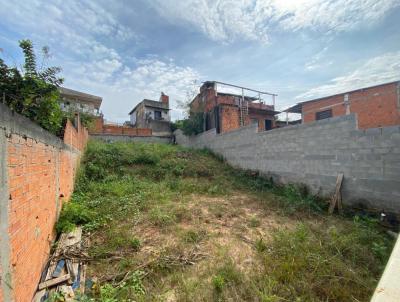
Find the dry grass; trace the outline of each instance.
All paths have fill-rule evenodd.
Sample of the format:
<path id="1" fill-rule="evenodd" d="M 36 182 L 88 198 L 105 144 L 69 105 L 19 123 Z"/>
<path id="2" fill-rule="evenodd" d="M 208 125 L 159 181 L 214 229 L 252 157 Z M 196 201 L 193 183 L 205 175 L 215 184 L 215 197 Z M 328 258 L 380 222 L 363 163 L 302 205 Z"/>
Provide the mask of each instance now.
<path id="1" fill-rule="evenodd" d="M 371 219 L 352 219 L 326 215 L 319 211 L 322 206 L 312 197 L 294 187 L 284 188 L 274 187 L 265 179 L 233 169 L 208 153 L 189 150 L 173 146 L 130 144 L 107 145 L 93 141 L 89 147 L 72 203 L 63 212 L 59 229 L 82 220 L 91 243 L 88 254 L 95 260 L 90 263 L 88 275 L 95 283 L 85 301 L 198 301 L 368 301 L 390 251 L 391 243 Z M 75 208 L 77 204 L 85 219 L 80 220 Z"/>

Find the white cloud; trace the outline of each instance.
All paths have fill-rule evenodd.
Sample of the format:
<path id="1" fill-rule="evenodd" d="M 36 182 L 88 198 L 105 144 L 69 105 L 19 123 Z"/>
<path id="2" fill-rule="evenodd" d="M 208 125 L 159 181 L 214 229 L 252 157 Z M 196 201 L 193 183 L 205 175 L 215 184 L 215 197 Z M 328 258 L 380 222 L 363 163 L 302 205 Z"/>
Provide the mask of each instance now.
<path id="1" fill-rule="evenodd" d="M 97 63 L 80 65 L 73 63 L 67 68 L 70 72 L 67 77 L 67 81 L 66 85 L 78 89 L 85 86 L 86 91 L 103 96 L 102 110 L 106 113 L 106 119 L 122 122 L 128 119 L 128 112 L 139 102 L 144 98 L 158 100 L 160 95 L 161 91 L 170 96 L 170 107 L 175 109 L 171 111 L 173 119 L 183 118 L 185 111 L 180 107 L 180 103 L 188 101 L 187 93 L 192 94 L 192 89 L 194 85 L 198 91 L 201 76 L 197 71 L 190 67 L 177 65 L 173 60 L 162 60 L 156 57 L 151 57 L 146 59 L 137 60 L 136 65 L 131 67 L 111 61 L 106 64 L 102 62 Z M 105 72 L 93 72 L 93 70 L 101 70 L 102 64 Z M 108 77 L 105 75 L 113 75 Z"/>
<path id="2" fill-rule="evenodd" d="M 194 83 L 199 83 L 200 79 L 200 75 L 197 71 L 190 67 L 184 67 L 176 65 L 173 60 L 163 61 L 155 58 L 139 60 L 136 67 L 131 69 L 126 66 L 121 75 L 114 85 L 114 89 L 118 92 L 129 93 L 130 98 L 135 97 L 131 102 L 132 107 L 144 98 L 148 98 L 158 100 L 161 90 L 170 96 L 170 105 L 174 110 L 172 113 L 174 118 L 181 118 L 183 113 L 179 105 L 180 103 L 188 101 L 187 93 L 191 93 L 190 90 Z"/>
<path id="3" fill-rule="evenodd" d="M 348 91 L 392 81 L 400 80 L 400 51 L 384 54 L 370 59 L 364 63 L 354 71 L 343 76 L 337 77 L 331 80 L 329 84 L 328 84 L 313 88 L 297 96 L 296 99 L 301 100 L 305 100 L 313 98 L 321 97 Z"/>
<path id="4" fill-rule="evenodd" d="M 383 0 L 379 1 L 373 0 L 278 0 L 188 0 L 184 1 L 176 0 L 152 0 L 153 7 L 163 16 L 172 23 L 181 23 L 191 25 L 194 29 L 202 32 L 214 40 L 227 42 L 235 40 L 243 40 L 267 42 L 269 29 L 274 26 L 290 31 L 309 28 L 318 32 L 347 31 L 361 26 L 373 24 L 381 20 L 387 12 L 400 4 L 400 0 Z"/>
<path id="5" fill-rule="evenodd" d="M 304 66 L 306 70 L 310 71 L 314 71 L 317 69 L 325 67 L 325 68 L 333 64 L 333 62 L 331 61 L 329 61 L 324 58 L 326 53 L 328 49 L 328 47 L 324 47 L 321 51 L 318 52 L 314 55 L 312 57 L 308 62 L 306 62 L 305 66 Z"/>
<path id="6" fill-rule="evenodd" d="M 135 38 L 135 34 L 116 20 L 113 15 L 108 12 L 94 1 L 87 1 L 83 2 L 72 0 L 67 1 L 55 0 L 50 3 L 36 0 L 28 1 L 12 1 L 0 0 L 0 16 L 1 22 L 14 30 L 19 32 L 22 37 L 31 39 L 39 45 L 49 45 L 52 51 L 56 54 L 55 59 L 57 63 L 63 66 L 64 60 L 72 57 L 83 62 L 81 68 L 91 66 L 91 71 L 98 74 L 110 70 L 111 66 L 121 65 L 121 59 L 116 50 L 101 42 L 103 38 L 111 39 L 122 42 L 130 38 Z M 97 66 L 99 70 L 93 70 Z"/>

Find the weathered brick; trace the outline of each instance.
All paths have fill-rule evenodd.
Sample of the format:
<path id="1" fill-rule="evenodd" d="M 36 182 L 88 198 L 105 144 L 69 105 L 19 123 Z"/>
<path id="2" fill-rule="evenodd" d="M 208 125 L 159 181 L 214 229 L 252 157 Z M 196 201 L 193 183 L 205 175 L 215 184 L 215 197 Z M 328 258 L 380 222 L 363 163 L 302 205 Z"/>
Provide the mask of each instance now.
<path id="1" fill-rule="evenodd" d="M 64 145 L 55 137 L 48 141 L 42 137 L 30 137 L 22 133 L 13 133 L 7 140 L 7 164 L 8 190 L 10 197 L 8 207 L 8 231 L 9 235 L 11 275 L 13 288 L 12 293 L 14 301 L 31 301 L 43 268 L 50 250 L 50 243 L 48 239 L 53 240 L 55 235 L 54 228 L 57 215 L 57 202 L 56 198 L 62 191 L 63 196 L 62 201 L 66 201 L 72 194 L 75 174 L 80 158 L 80 152 L 85 148 L 88 137 L 88 131 L 80 125 L 76 128 L 68 121 L 64 133 Z M 0 289 L 0 301 L 2 301 L 2 294 Z"/>

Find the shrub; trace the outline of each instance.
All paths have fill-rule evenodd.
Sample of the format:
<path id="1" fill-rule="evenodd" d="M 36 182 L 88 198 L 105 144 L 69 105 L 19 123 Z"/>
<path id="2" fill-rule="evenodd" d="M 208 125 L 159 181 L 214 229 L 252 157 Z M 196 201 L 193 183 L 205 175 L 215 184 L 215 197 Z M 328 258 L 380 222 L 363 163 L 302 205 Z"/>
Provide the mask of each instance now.
<path id="1" fill-rule="evenodd" d="M 181 125 L 179 125 L 181 129 L 185 135 L 195 135 L 200 133 L 203 132 L 203 122 L 204 118 L 203 117 L 203 113 L 193 113 L 193 111 L 190 115 L 189 119 L 186 119 L 182 121 Z"/>
<path id="2" fill-rule="evenodd" d="M 57 233 L 68 232 L 74 229 L 75 226 L 79 225 L 83 225 L 92 222 L 94 219 L 94 213 L 91 211 L 84 205 L 80 203 L 76 203 L 72 201 L 64 204 L 58 221 L 56 225 L 56 229 Z"/>

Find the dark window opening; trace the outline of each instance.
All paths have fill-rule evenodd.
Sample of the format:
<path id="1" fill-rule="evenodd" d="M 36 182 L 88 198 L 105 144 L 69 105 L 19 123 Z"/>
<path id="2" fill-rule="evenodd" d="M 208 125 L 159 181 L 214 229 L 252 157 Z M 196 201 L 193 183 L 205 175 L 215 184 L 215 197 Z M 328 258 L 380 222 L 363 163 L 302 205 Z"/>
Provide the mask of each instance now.
<path id="1" fill-rule="evenodd" d="M 267 131 L 272 129 L 272 120 L 266 119 L 265 122 L 265 130 Z"/>
<path id="2" fill-rule="evenodd" d="M 161 111 L 154 111 L 154 119 L 157 120 L 161 120 L 162 118 L 162 116 Z"/>
<path id="3" fill-rule="evenodd" d="M 319 111 L 321 112 L 316 112 L 316 120 L 320 120 L 330 118 L 332 117 L 332 109 L 328 109 L 330 110 Z"/>

